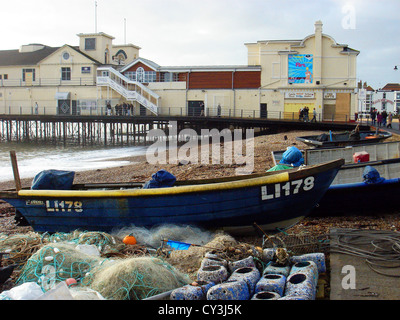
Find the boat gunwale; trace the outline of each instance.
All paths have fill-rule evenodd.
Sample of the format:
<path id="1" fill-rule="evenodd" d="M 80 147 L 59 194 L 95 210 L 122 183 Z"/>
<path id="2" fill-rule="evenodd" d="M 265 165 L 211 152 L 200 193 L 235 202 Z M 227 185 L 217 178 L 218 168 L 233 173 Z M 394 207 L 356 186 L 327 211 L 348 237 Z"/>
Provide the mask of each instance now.
<path id="1" fill-rule="evenodd" d="M 0 192 L 0 199 L 13 198 L 106 198 L 137 197 L 163 196 L 204 192 L 223 191 L 235 189 L 255 187 L 271 184 L 287 182 L 293 180 L 306 176 L 314 174 L 337 167 L 340 168 L 344 163 L 344 159 L 339 159 L 330 161 L 324 163 L 303 168 L 303 167 L 285 170 L 281 172 L 272 175 L 268 173 L 260 177 L 256 177 L 242 178 L 238 180 L 194 185 L 185 185 L 165 188 L 143 189 L 107 190 L 26 190 L 22 189 L 17 192 L 12 192 L 6 193 Z"/>

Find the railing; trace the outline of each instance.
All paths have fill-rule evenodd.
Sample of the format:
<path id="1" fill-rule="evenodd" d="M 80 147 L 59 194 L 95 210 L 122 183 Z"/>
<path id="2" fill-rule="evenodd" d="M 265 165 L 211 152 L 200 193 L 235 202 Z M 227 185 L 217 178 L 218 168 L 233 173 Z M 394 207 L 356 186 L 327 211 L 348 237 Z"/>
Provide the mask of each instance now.
<path id="1" fill-rule="evenodd" d="M 160 97 L 155 93 L 144 85 L 139 82 L 133 81 L 123 75 L 114 69 L 112 68 L 98 68 L 97 71 L 98 74 L 97 79 L 97 86 L 108 86 L 120 94 L 128 100 L 132 100 L 138 102 L 153 113 L 158 115 L 158 102 Z"/>
<path id="2" fill-rule="evenodd" d="M 81 77 L 77 78 L 71 78 L 71 80 L 64 80 L 57 78 L 39 78 L 34 81 L 24 81 L 21 79 L 0 79 L 0 87 L 29 87 L 36 86 L 34 87 L 41 86 L 71 86 L 78 85 L 82 86 L 89 85 L 96 85 L 96 80 L 92 77 Z"/>
<path id="3" fill-rule="evenodd" d="M 218 114 L 218 108 L 208 108 L 204 114 L 196 110 L 190 110 L 185 107 L 164 107 L 158 109 L 158 116 L 184 117 L 209 118 L 214 118 L 216 117 L 227 118 L 257 119 L 308 122 L 304 119 L 299 119 L 298 112 L 268 111 L 267 112 L 253 109 L 242 109 L 222 108 Z M 6 110 L 0 110 L 0 114 L 13 115 L 57 115 L 58 108 L 54 106 L 44 106 L 40 105 L 36 113 L 35 107 L 7 107 Z M 99 101 L 98 105 L 94 107 L 82 107 L 78 105 L 73 110 L 71 107 L 71 115 L 93 116 L 108 116 L 105 101 Z M 355 122 L 355 116 L 351 116 L 347 114 L 337 114 L 330 116 L 325 116 L 318 114 L 316 118 L 316 122 L 335 122 L 348 123 Z M 132 117 L 140 117 L 140 111 L 137 107 L 133 112 L 127 112 L 117 113 L 113 105 L 111 116 Z M 312 115 L 308 119 L 309 123 L 312 119 Z"/>

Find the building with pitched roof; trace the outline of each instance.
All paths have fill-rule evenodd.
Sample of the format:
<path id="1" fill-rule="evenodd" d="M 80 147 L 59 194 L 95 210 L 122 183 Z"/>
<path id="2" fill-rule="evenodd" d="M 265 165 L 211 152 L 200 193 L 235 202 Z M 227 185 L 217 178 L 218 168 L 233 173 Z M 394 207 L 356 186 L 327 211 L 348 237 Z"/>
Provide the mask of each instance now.
<path id="1" fill-rule="evenodd" d="M 316 107 L 319 119 L 336 120 L 349 120 L 357 110 L 356 60 L 359 52 L 344 44 L 339 44 L 330 36 L 322 33 L 322 22 L 316 21 L 314 33 L 298 40 L 265 40 L 245 44 L 248 51 L 248 62 L 244 65 L 174 66 L 161 66 L 154 62 L 139 56 L 140 48 L 131 44 L 117 46 L 112 43 L 113 37 L 104 33 L 88 34 L 79 34 L 79 47 L 67 45 L 56 48 L 35 44 L 24 46 L 19 50 L 0 51 L 0 113 L 31 113 L 37 101 L 40 113 L 63 114 L 105 114 L 107 104 L 114 106 L 126 103 L 132 105 L 134 114 L 149 114 L 231 116 L 242 117 L 297 118 L 299 110 L 307 106 L 311 112 Z"/>

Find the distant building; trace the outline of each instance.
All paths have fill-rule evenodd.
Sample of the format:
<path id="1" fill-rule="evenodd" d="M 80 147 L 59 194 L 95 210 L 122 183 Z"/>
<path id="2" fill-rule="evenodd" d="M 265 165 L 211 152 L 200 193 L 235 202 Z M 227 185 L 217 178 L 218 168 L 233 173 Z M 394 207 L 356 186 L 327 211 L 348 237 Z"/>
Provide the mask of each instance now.
<path id="1" fill-rule="evenodd" d="M 248 62 L 244 65 L 184 66 L 161 66 L 154 62 L 139 56 L 140 48 L 134 45 L 113 45 L 113 37 L 103 33 L 79 34 L 79 47 L 67 45 L 55 48 L 37 44 L 22 46 L 20 50 L 10 50 L 0 51 L 0 113 L 31 114 L 37 101 L 40 114 L 104 114 L 107 103 L 113 107 L 125 103 L 132 105 L 135 114 L 208 115 L 284 118 L 296 118 L 300 109 L 306 106 L 312 111 L 316 107 L 319 119 L 334 120 L 349 120 L 358 109 L 356 74 L 356 61 L 359 51 L 352 49 L 345 44 L 339 44 L 330 36 L 322 33 L 322 21 L 316 21 L 314 33 L 298 40 L 265 40 L 245 44 L 248 51 Z"/>
<path id="2" fill-rule="evenodd" d="M 360 101 L 359 108 L 359 113 L 369 113 L 373 109 L 374 109 L 380 112 L 384 111 L 388 112 L 392 112 L 394 114 L 398 114 L 400 110 L 400 84 L 390 83 L 384 86 L 383 88 L 376 90 L 368 86 L 366 90 L 366 99 Z"/>

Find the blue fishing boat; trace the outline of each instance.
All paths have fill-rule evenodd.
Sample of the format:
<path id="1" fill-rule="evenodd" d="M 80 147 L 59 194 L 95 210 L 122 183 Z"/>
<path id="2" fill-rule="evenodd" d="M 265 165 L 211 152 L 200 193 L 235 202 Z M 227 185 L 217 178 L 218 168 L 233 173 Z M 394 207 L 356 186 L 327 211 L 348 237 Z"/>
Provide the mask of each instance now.
<path id="1" fill-rule="evenodd" d="M 132 225 L 150 227 L 163 224 L 192 225 L 210 229 L 223 229 L 233 234 L 254 233 L 255 223 L 265 231 L 275 231 L 285 229 L 295 224 L 310 213 L 329 187 L 344 162 L 342 159 L 304 168 L 225 178 L 189 181 L 176 181 L 172 187 L 144 188 L 142 183 L 73 184 L 68 190 L 24 189 L 0 192 L 0 198 L 14 206 L 17 210 L 37 232 L 68 232 L 79 229 L 110 232 L 115 229 Z"/>
<path id="2" fill-rule="evenodd" d="M 399 206 L 395 195 L 400 193 L 400 141 L 371 144 L 332 148 L 320 148 L 300 150 L 293 146 L 284 151 L 275 151 L 271 153 L 276 167 L 295 167 L 302 164 L 311 165 L 340 158 L 346 162 L 341 168 L 327 191 L 313 210 L 310 215 L 319 216 L 352 215 L 359 214 L 367 214 L 385 211 L 397 210 Z M 354 155 L 363 152 L 367 153 L 370 161 L 355 163 Z"/>
<path id="3" fill-rule="evenodd" d="M 375 131 L 361 131 L 354 133 L 353 131 L 351 132 L 334 133 L 330 132 L 319 135 L 296 137 L 296 140 L 302 142 L 307 145 L 318 148 L 336 147 L 351 146 L 363 144 L 374 144 L 382 141 L 392 136 L 392 133 L 387 131 L 377 130 Z"/>

